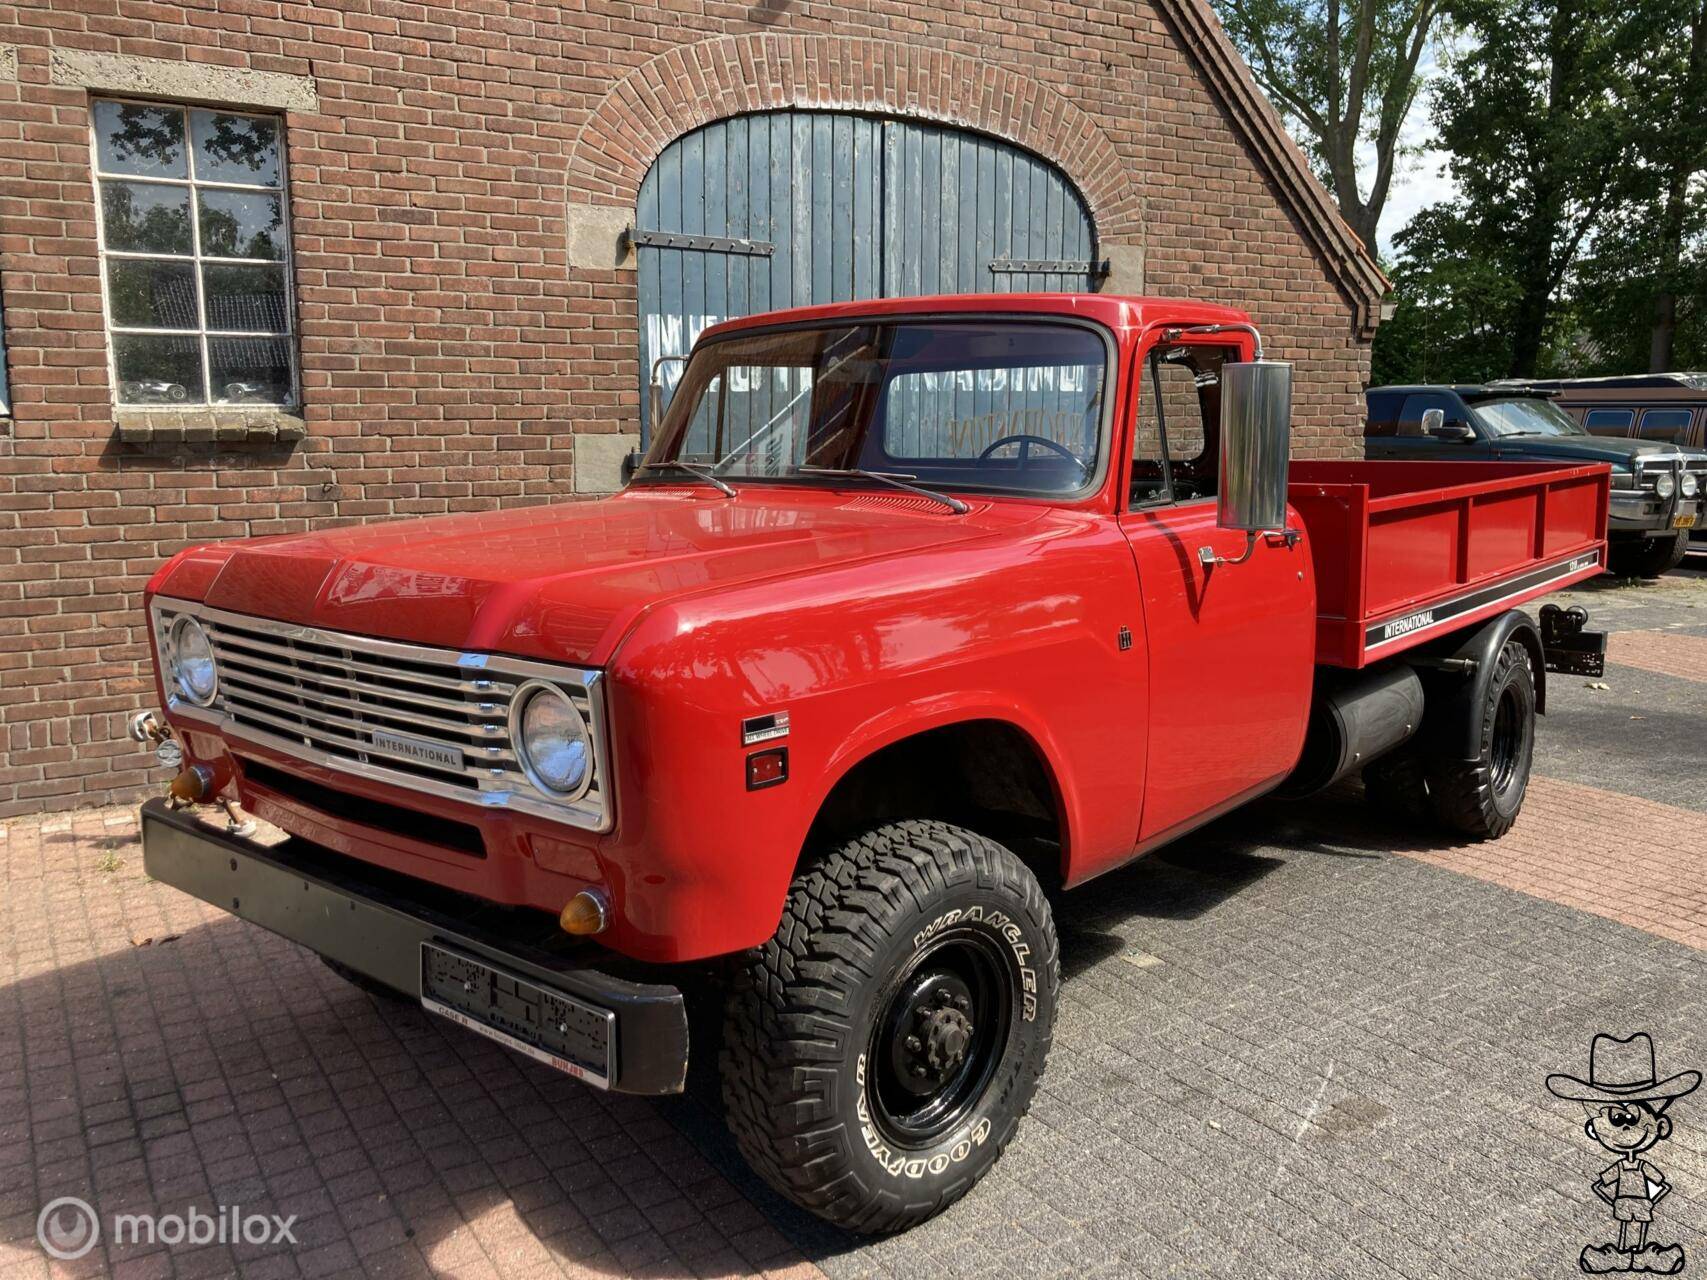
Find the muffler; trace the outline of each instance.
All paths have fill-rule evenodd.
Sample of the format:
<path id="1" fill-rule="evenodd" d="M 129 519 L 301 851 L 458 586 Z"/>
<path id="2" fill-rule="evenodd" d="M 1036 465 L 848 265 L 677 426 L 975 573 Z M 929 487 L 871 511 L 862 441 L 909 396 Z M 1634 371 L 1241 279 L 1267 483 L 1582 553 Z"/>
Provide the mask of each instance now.
<path id="1" fill-rule="evenodd" d="M 1416 671 L 1407 665 L 1361 672 L 1317 683 L 1303 750 L 1297 766 L 1279 790 L 1285 795 L 1302 796 L 1317 793 L 1408 741 L 1420 728 L 1424 707 L 1424 690 Z"/>

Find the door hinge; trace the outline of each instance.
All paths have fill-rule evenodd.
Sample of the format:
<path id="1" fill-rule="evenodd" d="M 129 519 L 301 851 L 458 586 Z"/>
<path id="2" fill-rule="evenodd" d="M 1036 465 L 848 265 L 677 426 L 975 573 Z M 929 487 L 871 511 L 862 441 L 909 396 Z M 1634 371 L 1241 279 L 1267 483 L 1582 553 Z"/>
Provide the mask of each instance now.
<path id="1" fill-rule="evenodd" d="M 771 242 L 749 239 L 631 228 L 623 234 L 629 245 L 757 256 L 773 256 L 776 247 Z"/>

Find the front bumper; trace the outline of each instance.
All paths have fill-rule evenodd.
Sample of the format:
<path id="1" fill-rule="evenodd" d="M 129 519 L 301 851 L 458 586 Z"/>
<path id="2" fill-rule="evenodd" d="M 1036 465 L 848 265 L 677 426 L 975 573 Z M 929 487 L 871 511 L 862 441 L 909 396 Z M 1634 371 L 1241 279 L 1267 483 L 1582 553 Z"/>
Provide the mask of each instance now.
<path id="1" fill-rule="evenodd" d="M 153 799 L 140 811 L 145 868 L 151 877 L 237 915 L 368 977 L 423 1001 L 423 1006 L 601 1088 L 651 1095 L 681 1092 L 687 1071 L 688 1029 L 683 995 L 673 986 L 628 980 L 588 966 L 588 960 L 614 958 L 539 927 L 539 913 L 509 910 L 354 861 L 297 838 L 269 848 L 210 827 L 191 814 Z M 564 1024 L 554 1027 L 541 1024 L 542 1011 L 554 1022 L 565 1011 Z M 568 1040 L 557 1034 L 574 1021 Z"/>
<path id="2" fill-rule="evenodd" d="M 1678 528 L 1701 529 L 1703 522 L 1703 504 L 1699 498 L 1682 498 L 1662 499 L 1651 493 L 1616 489 L 1611 491 L 1608 526 L 1609 534 L 1642 537 L 1658 537 L 1675 532 Z"/>

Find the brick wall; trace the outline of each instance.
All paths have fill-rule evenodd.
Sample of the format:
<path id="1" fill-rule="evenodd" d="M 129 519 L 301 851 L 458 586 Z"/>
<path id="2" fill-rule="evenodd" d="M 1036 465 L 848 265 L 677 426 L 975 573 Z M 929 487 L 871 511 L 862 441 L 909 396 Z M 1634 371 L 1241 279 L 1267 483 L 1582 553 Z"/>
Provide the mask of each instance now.
<path id="1" fill-rule="evenodd" d="M 0 79 L 0 267 L 15 419 L 0 422 L 0 816 L 132 796 L 152 779 L 152 761 L 121 736 L 124 715 L 152 701 L 138 597 L 148 573 L 188 542 L 302 530 L 316 524 L 547 501 L 573 491 L 572 432 L 632 430 L 637 408 L 634 272 L 570 261 L 575 208 L 627 209 L 661 132 L 757 106 L 828 104 L 929 115 L 996 131 L 1056 159 L 1088 194 L 1106 250 L 1142 259 L 1146 288 L 1250 306 L 1278 351 L 1297 361 L 1300 453 L 1352 454 L 1369 349 L 1358 318 L 1369 306 L 1290 191 L 1257 163 L 1249 134 L 1189 53 L 1174 0 L 1018 7 L 979 0 L 724 3 L 702 0 L 626 5 L 465 0 L 437 6 L 385 0 L 206 0 L 196 5 L 119 0 L 28 0 L 0 8 L 0 46 L 15 46 L 16 80 Z M 65 50 L 176 60 L 314 80 L 319 108 L 286 116 L 306 438 L 120 440 L 108 385 L 85 89 L 55 74 L 54 55 Z"/>

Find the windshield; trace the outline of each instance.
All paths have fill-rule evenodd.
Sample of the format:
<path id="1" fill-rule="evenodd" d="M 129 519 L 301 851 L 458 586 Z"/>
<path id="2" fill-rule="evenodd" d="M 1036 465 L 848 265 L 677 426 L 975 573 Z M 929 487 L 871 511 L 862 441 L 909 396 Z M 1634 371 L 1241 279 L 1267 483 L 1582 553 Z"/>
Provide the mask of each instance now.
<path id="1" fill-rule="evenodd" d="M 664 464 L 688 462 L 724 479 L 832 483 L 815 469 L 873 470 L 932 487 L 1063 495 L 1087 488 L 1100 473 L 1110 346 L 1100 332 L 1068 322 L 969 320 L 871 322 L 740 334 L 705 344 L 693 352 L 646 460 L 643 478 L 679 482 L 683 471 Z"/>
<path id="2" fill-rule="evenodd" d="M 1497 438 L 1519 436 L 1584 436 L 1587 432 L 1547 399 L 1512 397 L 1475 401 L 1472 410 L 1489 435 Z"/>

